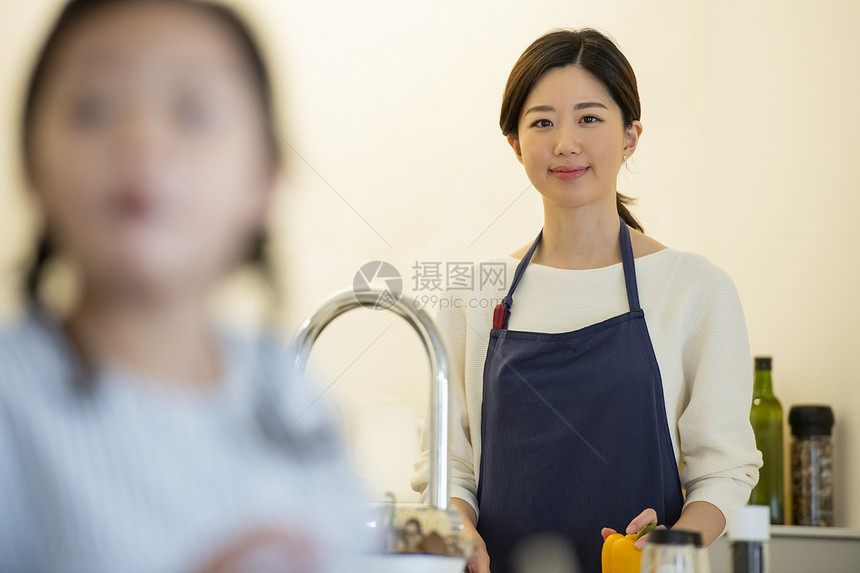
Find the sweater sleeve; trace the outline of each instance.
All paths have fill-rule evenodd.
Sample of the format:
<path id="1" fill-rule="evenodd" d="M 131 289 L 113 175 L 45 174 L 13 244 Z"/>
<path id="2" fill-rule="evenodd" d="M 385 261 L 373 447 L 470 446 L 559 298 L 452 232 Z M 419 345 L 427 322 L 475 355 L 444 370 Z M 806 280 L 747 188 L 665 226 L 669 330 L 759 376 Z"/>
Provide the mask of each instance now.
<path id="1" fill-rule="evenodd" d="M 686 489 L 686 505 L 695 501 L 706 501 L 716 506 L 727 518 L 733 509 L 746 503 L 757 480 L 763 458 L 757 449 L 749 418 L 752 394 L 752 363 L 746 326 L 739 297 L 733 282 L 723 271 L 712 267 L 714 272 L 698 291 L 692 311 L 693 320 L 684 344 L 683 355 L 684 376 L 687 382 L 688 400 L 678 420 L 681 458 L 684 464 L 681 473 L 682 486 Z"/>
<path id="2" fill-rule="evenodd" d="M 463 306 L 455 303 L 459 300 L 455 294 L 439 298 L 451 304 L 440 305 L 436 318 L 436 323 L 446 349 L 449 367 L 449 420 L 450 496 L 461 499 L 469 503 L 478 514 L 477 488 L 465 391 L 465 365 L 467 322 L 467 314 Z M 429 410 L 420 438 L 420 456 L 414 465 L 415 469 L 411 483 L 413 490 L 420 492 L 422 501 L 426 503 L 429 496 L 428 491 L 430 445 Z"/>

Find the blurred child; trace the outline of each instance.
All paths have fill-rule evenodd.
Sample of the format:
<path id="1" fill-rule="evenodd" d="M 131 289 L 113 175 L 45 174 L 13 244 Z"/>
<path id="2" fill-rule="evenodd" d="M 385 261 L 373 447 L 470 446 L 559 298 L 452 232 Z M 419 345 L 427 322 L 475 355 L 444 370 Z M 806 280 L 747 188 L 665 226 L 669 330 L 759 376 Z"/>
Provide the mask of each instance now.
<path id="1" fill-rule="evenodd" d="M 0 335 L 0 571 L 131 572 L 228 571 L 349 571 L 349 551 L 356 547 L 354 480 L 347 468 L 329 412 L 316 402 L 317 392 L 291 377 L 291 355 L 267 337 L 245 338 L 220 333 L 209 321 L 210 295 L 223 278 L 249 258 L 256 257 L 279 162 L 267 68 L 249 31 L 232 11 L 217 4 L 187 0 L 71 0 L 46 39 L 27 88 L 22 128 L 23 157 L 28 181 L 43 215 L 44 232 L 28 282 L 29 311 Z M 66 317 L 59 318 L 38 301 L 43 266 L 55 256 L 69 262 L 79 278 L 79 298 Z"/>

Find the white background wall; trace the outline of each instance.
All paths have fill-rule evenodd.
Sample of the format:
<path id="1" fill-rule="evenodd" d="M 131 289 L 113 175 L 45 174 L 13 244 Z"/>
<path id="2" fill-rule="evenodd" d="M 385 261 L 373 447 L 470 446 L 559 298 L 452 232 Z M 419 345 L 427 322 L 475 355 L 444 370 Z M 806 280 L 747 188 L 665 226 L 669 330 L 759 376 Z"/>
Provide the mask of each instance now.
<path id="1" fill-rule="evenodd" d="M 532 238 L 541 225 L 540 201 L 500 135 L 497 123 L 502 88 L 515 59 L 534 38 L 556 26 L 594 26 L 613 35 L 634 65 L 640 84 L 645 132 L 631 171 L 620 178 L 619 189 L 640 198 L 637 211 L 651 235 L 672 247 L 700 252 L 727 270 L 737 283 L 747 316 L 753 353 L 774 355 L 775 389 L 785 408 L 796 403 L 827 403 L 835 408 L 837 455 L 837 524 L 860 527 L 860 377 L 857 366 L 860 280 L 860 187 L 856 174 L 860 148 L 859 3 L 855 0 L 573 1 L 310 2 L 255 0 L 238 5 L 257 24 L 276 73 L 283 118 L 279 126 L 291 148 L 279 203 L 271 215 L 286 301 L 278 317 L 287 333 L 329 292 L 351 284 L 355 271 L 368 260 L 387 260 L 399 269 L 409 290 L 415 261 L 475 261 L 506 254 Z M 367 420 L 381 411 L 398 412 L 407 436 L 426 407 L 428 369 L 416 337 L 391 314 L 356 310 L 324 333 L 311 365 L 345 413 L 353 441 L 361 428 L 377 436 Z M 0 310 L 7 315 L 16 308 L 15 266 L 26 256 L 31 232 L 17 170 L 17 126 L 21 87 L 37 43 L 57 5 L 56 0 L 0 1 Z M 396 456 L 386 484 L 407 497 L 410 452 Z M 233 297 L 232 315 L 248 315 L 247 304 Z"/>

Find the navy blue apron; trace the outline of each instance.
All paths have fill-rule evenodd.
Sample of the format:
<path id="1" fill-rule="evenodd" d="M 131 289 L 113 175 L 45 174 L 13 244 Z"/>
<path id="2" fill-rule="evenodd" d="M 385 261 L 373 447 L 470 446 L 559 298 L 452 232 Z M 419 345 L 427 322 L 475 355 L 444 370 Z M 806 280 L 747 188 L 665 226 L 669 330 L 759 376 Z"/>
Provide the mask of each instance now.
<path id="1" fill-rule="evenodd" d="M 491 333 L 484 371 L 481 433 L 482 447 L 478 493 L 479 513 L 478 529 L 488 548 L 491 573 L 513 573 L 511 557 L 518 544 L 528 536 L 542 532 L 558 535 L 571 544 L 580 562 L 582 573 L 599 573 L 603 526 L 623 532 L 631 520 L 647 507 L 656 509 L 659 524 L 673 525 L 680 516 L 683 503 L 678 470 L 667 421 L 661 377 L 638 296 L 634 261 L 628 227 L 621 221 L 620 238 L 629 312 L 569 333 L 542 333 L 507 330 L 507 324 L 516 288 L 540 240 L 541 232 L 518 266 Z M 574 292 L 570 304 L 577 304 Z"/>

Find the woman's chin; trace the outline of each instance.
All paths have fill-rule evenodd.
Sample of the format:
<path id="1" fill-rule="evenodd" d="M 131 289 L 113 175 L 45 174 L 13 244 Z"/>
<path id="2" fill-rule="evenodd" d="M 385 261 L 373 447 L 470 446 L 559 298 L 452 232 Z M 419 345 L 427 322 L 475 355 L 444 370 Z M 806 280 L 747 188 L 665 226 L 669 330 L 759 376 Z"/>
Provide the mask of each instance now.
<path id="1" fill-rule="evenodd" d="M 578 190 L 565 190 L 557 191 L 555 190 L 548 193 L 542 193 L 544 201 L 559 209 L 576 209 L 600 203 L 599 197 L 595 197 L 593 194 L 583 193 Z"/>

